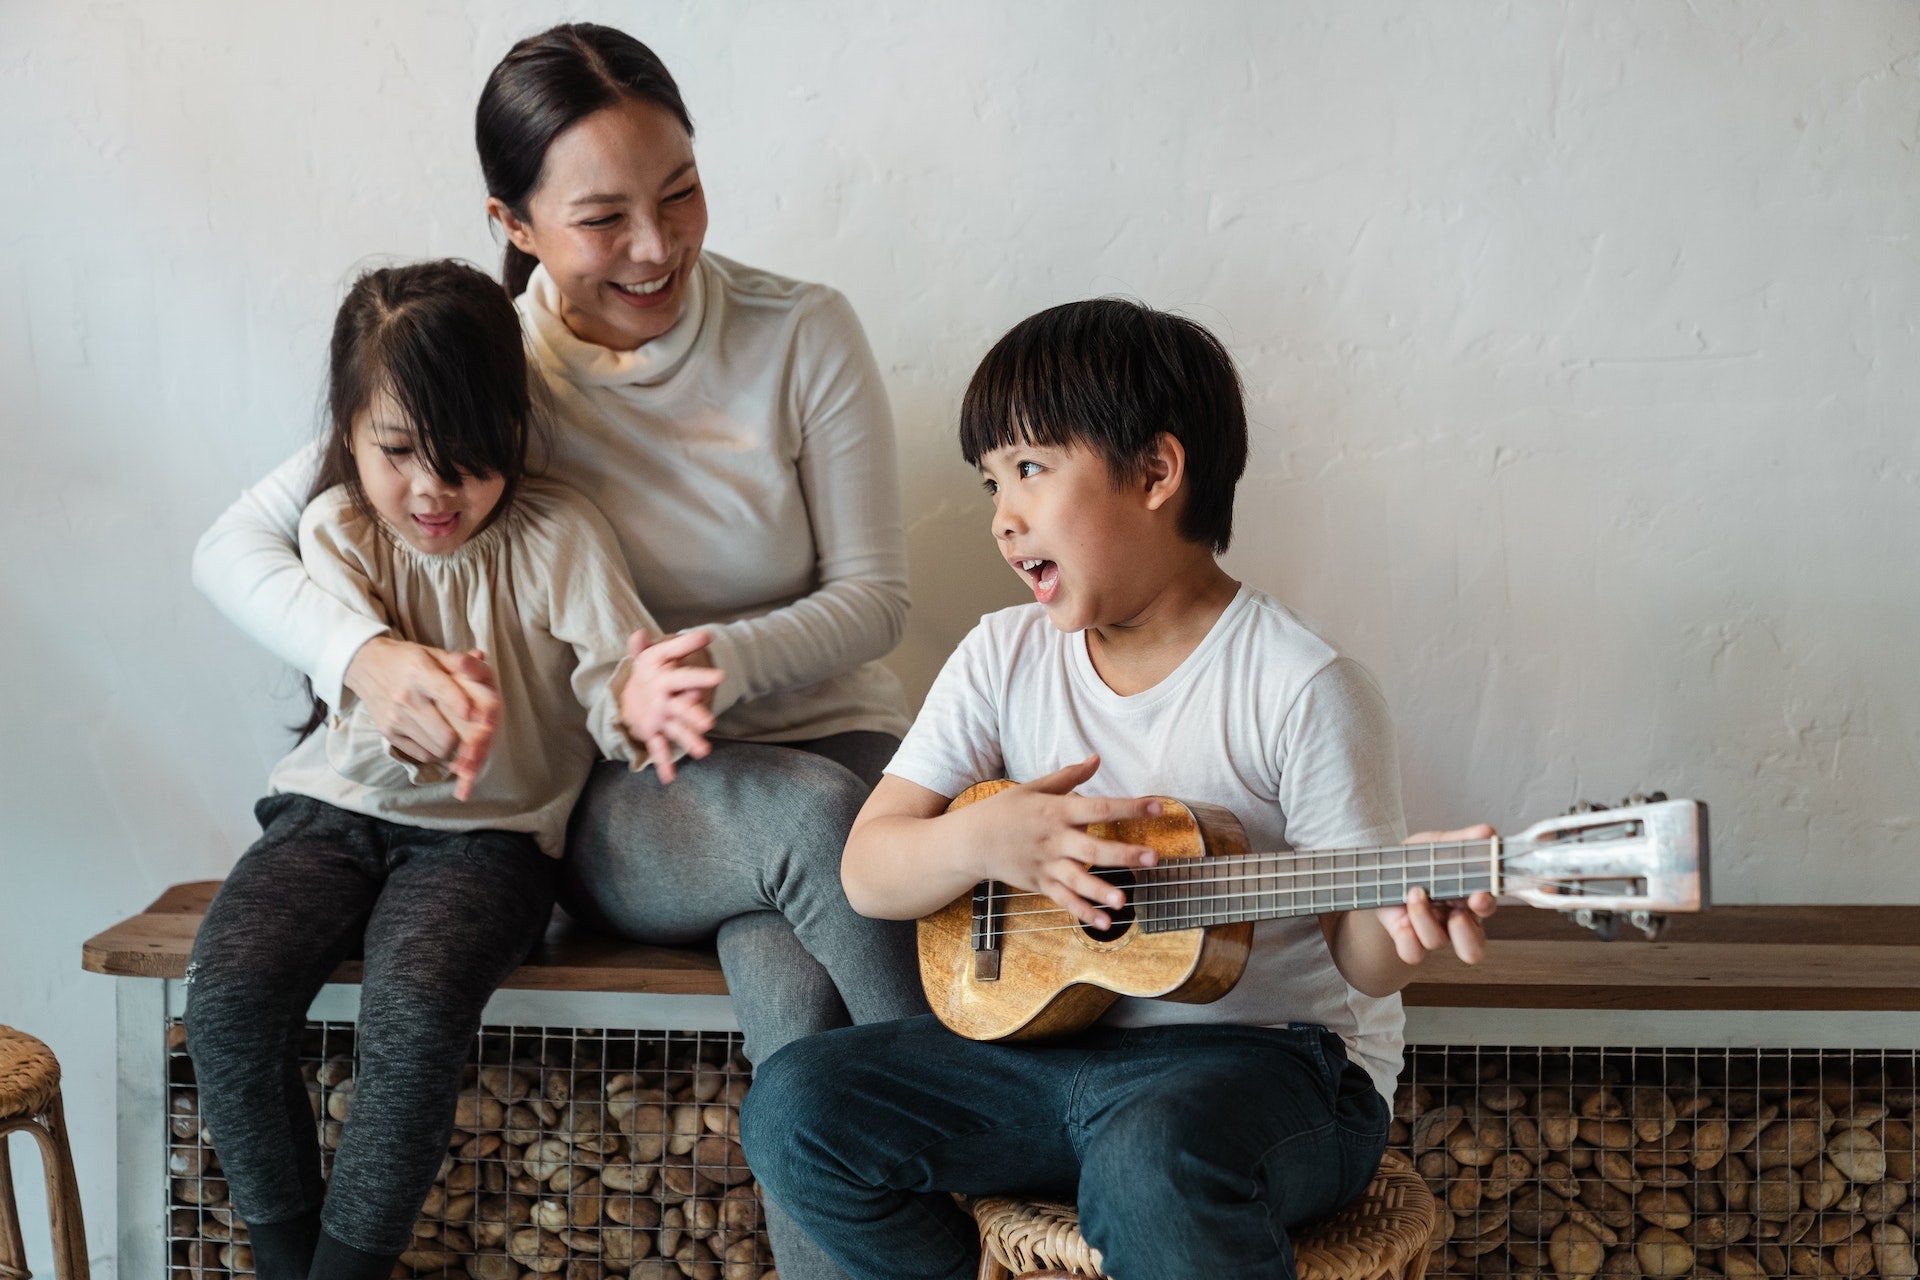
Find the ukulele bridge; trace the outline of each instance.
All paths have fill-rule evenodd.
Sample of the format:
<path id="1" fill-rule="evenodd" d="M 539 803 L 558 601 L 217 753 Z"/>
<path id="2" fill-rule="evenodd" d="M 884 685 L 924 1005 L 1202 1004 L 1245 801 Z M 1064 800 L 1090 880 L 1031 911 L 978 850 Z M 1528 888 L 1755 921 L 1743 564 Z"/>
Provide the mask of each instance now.
<path id="1" fill-rule="evenodd" d="M 974 968 L 975 981 L 996 981 L 1000 977 L 1001 957 L 1001 907 L 997 882 L 989 880 L 976 885 L 972 898 L 971 927 L 970 934 Z"/>

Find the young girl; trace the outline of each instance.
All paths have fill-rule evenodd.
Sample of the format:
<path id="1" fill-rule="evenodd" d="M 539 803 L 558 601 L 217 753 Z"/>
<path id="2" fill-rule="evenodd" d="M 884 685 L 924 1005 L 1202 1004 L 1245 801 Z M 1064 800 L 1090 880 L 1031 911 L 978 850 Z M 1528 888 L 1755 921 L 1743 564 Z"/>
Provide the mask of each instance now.
<path id="1" fill-rule="evenodd" d="M 256 812 L 264 834 L 239 862 L 211 906 L 194 946 L 186 1020 L 204 1114 L 263 1280 L 388 1276 L 447 1148 L 463 1066 L 486 1000 L 544 932 L 569 813 L 601 751 L 638 766 L 617 712 L 630 634 L 656 634 L 603 516 L 573 491 L 526 476 L 533 411 L 518 315 L 496 282 L 469 266 L 436 262 L 372 271 L 355 282 L 335 321 L 330 357 L 330 434 L 298 536 L 305 573 L 339 599 L 412 643 L 484 657 L 498 691 L 476 690 L 475 704 L 497 707 L 497 723 L 462 728 L 493 741 L 483 770 L 422 764 L 389 747 L 351 693 L 330 711 L 316 703 L 316 728 L 276 767 Z M 334 968 L 359 949 L 365 954 L 354 1108 L 323 1186 L 315 1128 L 294 1054 L 307 1007 Z"/>

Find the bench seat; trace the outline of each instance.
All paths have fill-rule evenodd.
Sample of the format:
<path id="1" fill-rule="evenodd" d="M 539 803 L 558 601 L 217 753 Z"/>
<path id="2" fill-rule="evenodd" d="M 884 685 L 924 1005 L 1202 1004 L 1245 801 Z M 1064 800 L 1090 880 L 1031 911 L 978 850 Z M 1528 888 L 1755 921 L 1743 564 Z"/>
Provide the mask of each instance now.
<path id="1" fill-rule="evenodd" d="M 1732 906 L 1674 919 L 1664 939 L 1652 944 L 1631 933 L 1606 944 L 1556 914 L 1522 908 L 1504 909 L 1490 921 L 1487 957 L 1480 966 L 1467 966 L 1448 956 L 1431 956 L 1402 998 L 1411 1006 L 1529 1009 L 1671 1009 L 1920 1010 L 1920 906 Z M 503 984 L 508 989 L 723 996 L 727 988 L 712 948 L 671 948 L 629 943 L 558 919 L 534 953 Z M 111 976 L 177 979 L 183 976 L 197 927 L 221 882 L 205 881 L 172 886 L 147 909 L 86 941 L 83 968 Z M 349 962 L 334 974 L 335 982 L 359 982 L 360 966 Z"/>

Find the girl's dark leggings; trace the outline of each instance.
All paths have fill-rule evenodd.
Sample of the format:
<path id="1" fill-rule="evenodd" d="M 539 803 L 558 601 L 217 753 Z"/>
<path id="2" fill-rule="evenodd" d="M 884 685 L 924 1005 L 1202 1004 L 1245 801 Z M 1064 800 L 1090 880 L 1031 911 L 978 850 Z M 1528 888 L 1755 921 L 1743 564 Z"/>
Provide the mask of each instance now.
<path id="1" fill-rule="evenodd" d="M 446 1151 L 463 1071 L 484 1003 L 544 932 L 554 899 L 555 865 L 525 833 L 431 831 L 361 816 L 303 796 L 278 795 L 256 806 L 264 834 L 238 863 L 216 897 L 198 933 L 188 974 L 187 1044 L 198 1078 L 201 1110 L 240 1216 L 254 1227 L 318 1219 L 330 1238 L 367 1254 L 393 1257 L 408 1247 L 413 1223 Z M 358 1020 L 358 1064 L 350 1114 L 335 1155 L 330 1184 L 323 1184 L 315 1121 L 296 1058 L 309 1005 L 336 966 L 359 950 L 366 961 Z"/>

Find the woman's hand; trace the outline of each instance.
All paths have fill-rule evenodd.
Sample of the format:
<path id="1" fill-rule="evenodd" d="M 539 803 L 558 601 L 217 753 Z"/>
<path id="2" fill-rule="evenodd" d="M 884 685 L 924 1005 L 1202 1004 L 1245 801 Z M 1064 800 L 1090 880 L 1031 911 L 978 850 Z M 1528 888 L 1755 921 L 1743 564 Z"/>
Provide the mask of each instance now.
<path id="1" fill-rule="evenodd" d="M 381 635 L 367 642 L 356 654 L 345 675 L 344 685 L 359 697 L 381 733 L 394 748 L 417 761 L 444 763 L 457 779 L 456 797 L 468 798 L 488 756 L 501 709 L 497 681 L 482 652 L 455 653 Z"/>
<path id="2" fill-rule="evenodd" d="M 712 749 L 705 736 L 715 724 L 711 709 L 714 688 L 723 682 L 726 673 L 713 667 L 706 649 L 712 636 L 702 629 L 651 641 L 645 632 L 635 632 L 627 644 L 633 660 L 628 679 L 619 694 L 620 717 L 628 734 L 645 748 L 662 784 L 669 784 L 676 778 L 672 749 L 676 744 L 694 759 L 704 758 Z"/>
<path id="3" fill-rule="evenodd" d="M 1409 891 L 1405 904 L 1378 908 L 1376 914 L 1392 939 L 1398 958 L 1407 965 L 1419 964 L 1429 952 L 1451 948 L 1465 963 L 1476 963 L 1484 956 L 1485 934 L 1482 920 L 1494 913 L 1497 904 L 1490 892 L 1475 892 L 1465 899 L 1434 903 L 1423 888 L 1416 887 Z M 1495 833 L 1491 825 L 1482 824 L 1446 832 L 1425 832 L 1411 836 L 1405 843 L 1409 845 L 1490 839 Z"/>

